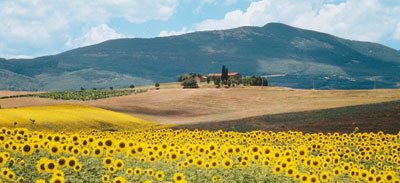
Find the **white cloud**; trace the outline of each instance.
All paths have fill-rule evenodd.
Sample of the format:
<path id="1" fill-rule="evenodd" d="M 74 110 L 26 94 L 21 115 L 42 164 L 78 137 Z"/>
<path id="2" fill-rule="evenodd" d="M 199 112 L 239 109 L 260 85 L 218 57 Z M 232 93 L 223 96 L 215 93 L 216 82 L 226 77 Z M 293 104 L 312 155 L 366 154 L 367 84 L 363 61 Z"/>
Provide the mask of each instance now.
<path id="1" fill-rule="evenodd" d="M 399 40 L 400 40 L 400 23 L 398 23 L 396 29 L 395 33 L 393 34 L 393 38 Z"/>
<path id="2" fill-rule="evenodd" d="M 82 36 L 75 39 L 71 39 L 73 38 L 71 36 L 68 41 L 64 44 L 68 47 L 77 47 L 86 46 L 99 43 L 108 40 L 112 39 L 125 38 L 126 36 L 119 34 L 114 30 L 107 25 L 105 24 L 101 24 L 101 25 L 94 27 L 91 28 L 89 32 L 88 32 Z"/>
<path id="3" fill-rule="evenodd" d="M 397 24 L 400 23 L 400 7 L 399 3 L 389 5 L 377 0 L 365 0 L 361 2 L 358 0 L 348 0 L 344 2 L 315 0 L 306 1 L 290 0 L 263 0 L 256 2 L 252 2 L 245 12 L 238 10 L 226 13 L 223 19 L 209 19 L 201 22 L 195 25 L 197 30 L 209 30 L 233 28 L 240 26 L 261 26 L 271 22 L 281 22 L 298 27 L 320 31 L 351 39 L 367 41 L 379 41 L 393 35 Z"/>
<path id="4" fill-rule="evenodd" d="M 188 28 L 184 27 L 179 31 L 169 31 L 169 32 L 165 30 L 163 30 L 159 33 L 158 37 L 164 37 L 176 35 L 187 34 L 185 33 L 195 32 L 192 30 L 188 30 L 186 29 Z"/>
<path id="5" fill-rule="evenodd" d="M 59 47 L 70 39 L 74 40 L 83 35 L 84 36 L 93 27 L 108 23 L 113 19 L 123 19 L 132 23 L 141 23 L 152 20 L 167 20 L 174 14 L 180 0 L 77 0 L 66 1 L 62 0 L 53 0 L 49 1 L 43 0 L 34 0 L 30 1 L 24 0 L 0 0 L 0 39 L 4 46 L 3 52 L 12 55 L 26 54 L 27 51 L 34 51 L 46 53 L 56 51 L 48 49 L 66 49 Z M 69 34 L 72 38 L 65 36 Z M 35 56 L 36 52 L 31 54 Z"/>

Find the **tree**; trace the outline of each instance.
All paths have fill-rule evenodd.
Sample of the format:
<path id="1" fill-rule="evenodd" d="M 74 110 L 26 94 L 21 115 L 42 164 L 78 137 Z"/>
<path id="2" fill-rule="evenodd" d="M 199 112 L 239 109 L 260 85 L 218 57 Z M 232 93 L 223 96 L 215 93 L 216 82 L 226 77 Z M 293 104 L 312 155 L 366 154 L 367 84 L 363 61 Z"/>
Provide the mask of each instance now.
<path id="1" fill-rule="evenodd" d="M 160 87 L 160 84 L 159 83 L 155 83 L 155 87 L 158 87 L 156 88 Z"/>
<path id="2" fill-rule="evenodd" d="M 222 66 L 221 79 L 223 81 L 227 81 L 229 79 L 228 76 L 228 69 L 229 68 L 225 67 L 225 65 Z"/>
<path id="3" fill-rule="evenodd" d="M 214 79 L 214 83 L 215 85 L 220 86 L 221 78 L 219 77 L 215 77 Z"/>
<path id="4" fill-rule="evenodd" d="M 113 90 L 113 87 L 108 88 L 111 90 Z"/>
<path id="5" fill-rule="evenodd" d="M 86 90 L 82 87 L 79 89 L 82 91 Z"/>
<path id="6" fill-rule="evenodd" d="M 207 77 L 207 84 L 211 83 L 210 82 L 210 77 Z"/>
<path id="7" fill-rule="evenodd" d="M 134 84 L 131 84 L 130 87 L 131 89 L 135 88 Z"/>
<path id="8" fill-rule="evenodd" d="M 192 78 L 193 79 L 188 79 L 183 81 L 182 84 L 183 88 L 199 88 L 196 80 Z"/>
<path id="9" fill-rule="evenodd" d="M 93 88 L 93 90 L 98 90 L 95 88 Z"/>
<path id="10" fill-rule="evenodd" d="M 225 65 L 222 66 L 221 76 L 221 80 L 224 81 L 225 79 L 225 71 L 226 73 Z"/>

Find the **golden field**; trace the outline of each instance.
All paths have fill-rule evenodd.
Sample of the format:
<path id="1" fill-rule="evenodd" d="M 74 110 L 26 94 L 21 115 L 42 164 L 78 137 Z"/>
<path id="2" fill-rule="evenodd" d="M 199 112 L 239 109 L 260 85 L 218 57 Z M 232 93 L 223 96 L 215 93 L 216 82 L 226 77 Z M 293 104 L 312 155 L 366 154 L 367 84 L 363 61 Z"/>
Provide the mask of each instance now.
<path id="1" fill-rule="evenodd" d="M 156 124 L 127 115 L 115 112 L 90 106 L 74 104 L 65 104 L 63 105 L 46 106 L 36 107 L 30 107 L 11 109 L 0 109 L 0 127 L 24 127 L 39 130 L 51 130 L 53 131 L 66 130 L 72 131 L 96 128 L 97 129 L 134 129 L 150 127 Z"/>
<path id="2" fill-rule="evenodd" d="M 44 132 L 32 131 L 22 128 L 9 129 L 4 127 L 0 129 L 0 182 L 69 183 L 91 182 L 118 183 L 134 182 L 143 183 L 173 182 L 178 183 L 203 183 L 218 182 L 222 183 L 287 182 L 317 183 L 322 182 L 361 182 L 398 183 L 400 168 L 400 134 L 393 135 L 380 132 L 376 133 L 358 133 L 356 128 L 353 133 L 345 134 L 332 133 L 324 134 L 320 133 L 306 134 L 299 132 L 277 132 L 253 131 L 244 133 L 219 131 L 215 132 L 206 131 L 170 130 L 143 130 L 112 132 L 103 132 L 96 130 L 89 130 L 77 132 Z"/>
<path id="3" fill-rule="evenodd" d="M 229 120 L 234 120 L 265 115 L 281 114 L 295 112 L 309 111 L 342 107 L 385 102 L 400 100 L 400 89 L 353 90 L 309 90 L 295 89 L 280 87 L 269 87 L 243 86 L 227 88 L 217 88 L 202 82 L 199 89 L 182 89 L 179 83 L 161 83 L 159 90 L 155 90 L 153 86 L 138 87 L 137 89 L 145 89 L 149 92 L 132 95 L 108 98 L 90 101 L 57 100 L 41 98 L 20 98 L 0 99 L 0 104 L 3 109 L 10 108 L 14 108 L 68 104 L 74 104 L 87 105 L 122 113 L 161 124 L 182 124 L 224 121 Z"/>

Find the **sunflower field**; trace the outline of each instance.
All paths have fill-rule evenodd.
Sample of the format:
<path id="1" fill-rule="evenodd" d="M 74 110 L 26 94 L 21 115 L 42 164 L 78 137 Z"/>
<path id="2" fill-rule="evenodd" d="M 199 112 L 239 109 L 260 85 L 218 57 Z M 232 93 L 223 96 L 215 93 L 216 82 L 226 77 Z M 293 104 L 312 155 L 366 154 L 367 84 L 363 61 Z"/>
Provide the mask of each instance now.
<path id="1" fill-rule="evenodd" d="M 104 182 L 114 183 L 137 182 L 143 183 L 168 182 L 182 183 L 186 182 L 201 183 L 219 182 L 223 183 L 238 182 L 371 182 L 399 182 L 400 162 L 400 134 L 369 133 L 333 134 L 327 133 L 304 134 L 300 132 L 275 132 L 255 131 L 243 133 L 236 132 L 172 130 L 168 129 L 107 132 L 96 130 L 73 132 L 54 132 L 32 131 L 22 128 L 9 129 L 4 127 L 0 129 L 0 182 L 59 183 L 89 183 Z"/>

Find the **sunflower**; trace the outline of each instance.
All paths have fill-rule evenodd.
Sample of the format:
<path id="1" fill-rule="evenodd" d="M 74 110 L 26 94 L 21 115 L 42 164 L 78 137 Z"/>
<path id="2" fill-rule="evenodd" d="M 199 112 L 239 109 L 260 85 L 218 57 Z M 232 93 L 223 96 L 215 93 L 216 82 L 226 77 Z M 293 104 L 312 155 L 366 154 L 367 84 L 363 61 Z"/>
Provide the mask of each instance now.
<path id="1" fill-rule="evenodd" d="M 115 173 L 116 171 L 115 167 L 111 166 L 109 168 L 108 166 L 108 171 L 111 173 Z"/>
<path id="2" fill-rule="evenodd" d="M 47 159 L 40 159 L 37 163 L 36 167 L 39 173 L 45 173 L 46 171 L 46 167 Z"/>
<path id="3" fill-rule="evenodd" d="M 76 166 L 75 164 L 74 171 L 78 172 L 81 171 L 82 167 L 82 165 L 78 163 Z"/>
<path id="4" fill-rule="evenodd" d="M 0 167 L 4 166 L 7 162 L 7 158 L 8 159 L 3 153 L 0 153 Z"/>
<path id="5" fill-rule="evenodd" d="M 60 147 L 55 143 L 52 143 L 50 144 L 48 149 L 51 155 L 54 156 L 58 155 L 60 151 Z"/>
<path id="6" fill-rule="evenodd" d="M 137 176 L 139 176 L 140 175 L 142 171 L 141 168 L 135 168 L 134 170 L 134 174 Z"/>
<path id="7" fill-rule="evenodd" d="M 46 166 L 46 172 L 50 172 L 51 173 L 57 170 L 57 163 L 55 161 L 51 160 L 47 160 L 46 163 L 45 168 Z"/>
<path id="8" fill-rule="evenodd" d="M 15 179 L 15 173 L 10 171 L 6 176 L 7 180 L 11 182 Z"/>
<path id="9" fill-rule="evenodd" d="M 219 167 L 219 161 L 215 159 L 214 159 L 209 163 L 211 164 L 211 168 L 215 168 Z"/>
<path id="10" fill-rule="evenodd" d="M 273 172 L 278 175 L 279 174 L 283 171 L 283 168 L 279 165 L 275 165 L 273 169 Z"/>
<path id="11" fill-rule="evenodd" d="M 16 182 L 23 183 L 25 179 L 23 178 L 25 177 L 20 177 L 16 180 L 18 181 Z"/>
<path id="12" fill-rule="evenodd" d="M 108 167 L 108 166 L 112 166 L 114 161 L 113 160 L 111 157 L 107 157 L 103 159 L 103 164 Z"/>
<path id="13" fill-rule="evenodd" d="M 114 163 L 116 169 L 119 170 L 123 169 L 124 165 L 124 164 L 123 160 L 119 159 L 117 159 Z"/>
<path id="14" fill-rule="evenodd" d="M 301 182 L 309 182 L 309 178 L 307 174 L 302 174 L 300 178 Z"/>
<path id="15" fill-rule="evenodd" d="M 116 177 L 113 181 L 113 183 L 126 183 L 126 179 L 123 177 Z"/>
<path id="16" fill-rule="evenodd" d="M 23 155 L 29 155 L 33 153 L 34 149 L 29 143 L 24 143 L 26 144 L 22 145 L 21 151 Z"/>
<path id="17" fill-rule="evenodd" d="M 197 158 L 195 161 L 195 165 L 199 168 L 203 167 L 204 162 L 202 158 Z"/>
<path id="18" fill-rule="evenodd" d="M 226 158 L 222 160 L 222 164 L 223 168 L 228 169 L 232 167 L 233 163 L 231 159 L 227 158 Z"/>
<path id="19" fill-rule="evenodd" d="M 36 180 L 35 183 L 46 183 L 46 180 L 42 179 L 38 179 L 40 180 Z"/>
<path id="20" fill-rule="evenodd" d="M 244 160 L 243 160 L 239 163 L 240 165 L 240 167 L 247 167 L 249 165 L 248 161 Z"/>
<path id="21" fill-rule="evenodd" d="M 77 163 L 78 165 L 78 161 L 77 158 L 76 158 L 72 156 L 68 158 L 67 161 L 67 167 L 72 169 L 73 168 L 74 168 Z"/>
<path id="22" fill-rule="evenodd" d="M 161 181 L 162 180 L 163 180 L 165 176 L 163 171 L 159 171 L 157 172 L 156 172 L 155 176 L 157 180 Z"/>
<path id="23" fill-rule="evenodd" d="M 64 172 L 61 170 L 57 170 L 53 173 L 53 177 L 54 176 L 64 177 Z"/>
<path id="24" fill-rule="evenodd" d="M 64 183 L 65 181 L 64 177 L 53 176 L 50 180 L 50 183 Z"/>
<path id="25" fill-rule="evenodd" d="M 339 176 L 340 176 L 342 171 L 339 167 L 335 167 L 332 172 L 334 174 L 332 175 Z"/>
<path id="26" fill-rule="evenodd" d="M 130 174 L 131 176 L 134 172 L 132 168 L 127 168 L 126 170 L 126 174 L 130 176 Z"/>
<path id="27" fill-rule="evenodd" d="M 87 148 L 83 148 L 85 149 L 82 149 L 81 155 L 84 157 L 88 156 L 90 154 L 90 150 Z"/>
<path id="28" fill-rule="evenodd" d="M 109 175 L 106 175 L 102 176 L 102 181 L 103 183 L 108 182 L 109 178 L 110 179 Z"/>
<path id="29" fill-rule="evenodd" d="M 311 183 L 315 183 L 319 182 L 319 180 L 317 176 L 315 175 L 311 175 L 309 178 L 309 182 Z"/>
<path id="30" fill-rule="evenodd" d="M 184 177 L 185 176 L 181 173 L 175 173 L 173 177 L 173 180 L 177 183 L 181 183 L 185 182 Z"/>
<path id="31" fill-rule="evenodd" d="M 295 173 L 295 169 L 291 167 L 288 167 L 285 172 L 288 177 L 293 177 Z"/>
<path id="32" fill-rule="evenodd" d="M 154 174 L 154 170 L 152 169 L 147 169 L 147 173 L 150 177 L 151 176 Z"/>
<path id="33" fill-rule="evenodd" d="M 66 164 L 67 159 L 64 157 L 60 157 L 57 161 L 57 163 L 60 168 L 65 166 Z"/>
<path id="34" fill-rule="evenodd" d="M 95 148 L 94 148 L 92 153 L 94 157 L 98 158 L 102 156 L 103 154 L 103 149 L 98 147 L 97 147 Z"/>

